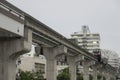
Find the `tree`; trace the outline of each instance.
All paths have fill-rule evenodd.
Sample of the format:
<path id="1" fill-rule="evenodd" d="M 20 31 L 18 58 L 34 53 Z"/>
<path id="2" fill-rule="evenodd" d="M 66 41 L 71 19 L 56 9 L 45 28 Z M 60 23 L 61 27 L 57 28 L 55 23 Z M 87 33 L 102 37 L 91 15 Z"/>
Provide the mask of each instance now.
<path id="1" fill-rule="evenodd" d="M 25 71 L 20 71 L 20 80 L 44 80 L 43 73 L 40 72 L 42 71 L 33 72 L 27 71 L 23 72 Z M 18 78 L 17 80 L 19 80 Z"/>
<path id="2" fill-rule="evenodd" d="M 105 76 L 103 76 L 103 80 L 106 80 Z"/>
<path id="3" fill-rule="evenodd" d="M 83 75 L 79 73 L 77 73 L 77 80 L 83 80 Z"/>
<path id="4" fill-rule="evenodd" d="M 35 80 L 44 80 L 43 73 L 40 71 L 38 71 L 34 73 L 34 76 Z"/>
<path id="5" fill-rule="evenodd" d="M 28 71 L 24 72 L 25 71 L 21 71 L 20 74 L 20 79 L 23 80 L 34 80 L 34 78 L 33 73 L 32 73 Z"/>
<path id="6" fill-rule="evenodd" d="M 98 80 L 99 80 L 103 77 L 102 76 L 98 74 L 97 77 Z"/>
<path id="7" fill-rule="evenodd" d="M 90 74 L 89 76 L 89 80 L 93 80 L 93 76 Z"/>
<path id="8" fill-rule="evenodd" d="M 110 80 L 115 80 L 115 79 L 111 77 Z"/>
<path id="9" fill-rule="evenodd" d="M 70 80 L 70 77 L 69 68 L 66 68 L 60 71 L 62 72 L 59 74 L 58 73 L 57 80 Z"/>

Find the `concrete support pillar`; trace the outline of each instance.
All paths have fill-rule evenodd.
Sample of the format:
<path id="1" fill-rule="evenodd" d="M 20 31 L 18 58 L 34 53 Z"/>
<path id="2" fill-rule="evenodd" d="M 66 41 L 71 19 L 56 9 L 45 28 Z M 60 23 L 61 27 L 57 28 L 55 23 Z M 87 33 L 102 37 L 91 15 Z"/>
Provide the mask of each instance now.
<path id="1" fill-rule="evenodd" d="M 70 77 L 71 79 L 69 80 L 76 80 L 76 66 L 75 57 L 72 57 L 68 56 L 68 63 L 69 67 Z"/>
<path id="2" fill-rule="evenodd" d="M 112 69 L 108 68 L 108 74 L 109 80 L 114 80 L 114 71 Z"/>
<path id="3" fill-rule="evenodd" d="M 116 80 L 116 77 L 117 71 L 112 71 L 111 74 L 112 72 L 112 76 L 114 80 Z"/>
<path id="4" fill-rule="evenodd" d="M 46 70 L 46 80 L 56 80 L 56 76 L 57 76 L 56 72 L 57 68 L 55 56 L 56 53 L 54 52 L 56 52 L 54 48 L 44 48 L 44 56 L 45 56 L 47 60 L 46 67 L 47 65 Z"/>
<path id="5" fill-rule="evenodd" d="M 14 40 L 16 41 L 6 41 L 0 42 L 0 80 L 15 80 L 16 70 L 16 60 L 19 55 L 25 53 L 29 52 L 28 51 L 24 49 L 20 49 L 25 47 L 22 46 L 22 48 L 21 45 L 21 40 L 19 44 L 19 40 Z M 20 46 L 21 48 L 19 48 Z"/>
<path id="6" fill-rule="evenodd" d="M 83 71 L 84 71 L 83 75 L 83 79 L 85 80 L 89 80 L 89 61 L 85 60 L 83 62 Z"/>
<path id="7" fill-rule="evenodd" d="M 6 59 L 0 59 L 0 80 L 15 80 L 16 74 L 16 67 L 15 60 L 9 59 L 4 60 Z M 4 54 L 4 53 L 3 52 L 3 54 Z"/>
<path id="8" fill-rule="evenodd" d="M 97 66 L 93 66 L 93 80 L 97 80 Z"/>
<path id="9" fill-rule="evenodd" d="M 105 72 L 105 74 L 106 80 L 110 80 L 111 79 L 111 75 L 110 72 L 111 74 L 110 69 L 106 68 L 108 69 L 105 69 L 106 74 Z"/>
<path id="10" fill-rule="evenodd" d="M 111 78 L 113 78 L 111 74 L 112 73 L 109 73 L 110 79 L 110 80 L 114 80 Z"/>
<path id="11" fill-rule="evenodd" d="M 104 70 L 103 72 L 102 70 L 101 76 L 102 76 L 101 80 L 103 80 L 105 76 Z"/>
<path id="12" fill-rule="evenodd" d="M 109 68 L 108 69 L 108 73 L 110 77 L 110 80 L 116 80 L 116 77 L 118 73 L 117 74 L 117 70 Z"/>
<path id="13" fill-rule="evenodd" d="M 99 80 L 103 80 L 103 71 L 101 67 L 99 70 L 99 74 L 101 75 L 101 79 Z"/>
<path id="14" fill-rule="evenodd" d="M 110 76 L 109 73 L 107 73 L 105 74 L 106 80 L 110 80 Z"/>
<path id="15" fill-rule="evenodd" d="M 16 76 L 16 61 L 17 57 L 18 57 L 22 54 L 29 52 L 31 48 L 32 44 L 32 35 L 31 31 L 27 30 L 24 39 L 22 38 L 18 39 L 20 38 L 10 39 L 5 40 L 7 39 L 3 40 L 5 41 L 0 41 L 0 80 L 15 80 Z"/>
<path id="16" fill-rule="evenodd" d="M 116 78 L 114 74 L 111 74 L 111 76 L 112 80 L 116 80 Z"/>
<path id="17" fill-rule="evenodd" d="M 49 80 L 56 80 L 57 75 L 56 70 L 57 72 L 57 64 L 56 66 L 57 60 L 57 56 L 59 56 L 59 55 L 67 52 L 67 47 L 66 47 L 62 45 L 54 47 L 43 47 L 43 54 L 46 58 L 47 62 L 46 67 L 47 65 L 46 70 L 46 79 Z"/>

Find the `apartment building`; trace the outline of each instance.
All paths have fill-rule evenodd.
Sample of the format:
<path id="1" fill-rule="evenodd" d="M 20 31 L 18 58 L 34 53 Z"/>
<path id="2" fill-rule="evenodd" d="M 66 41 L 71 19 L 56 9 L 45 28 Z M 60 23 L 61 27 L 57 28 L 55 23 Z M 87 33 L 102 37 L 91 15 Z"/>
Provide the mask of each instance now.
<path id="1" fill-rule="evenodd" d="M 81 31 L 77 32 L 73 32 L 75 33 L 71 34 L 71 38 L 74 39 L 76 39 L 78 41 L 78 45 L 82 48 L 83 48 L 92 53 L 93 51 L 100 48 L 100 35 L 97 33 L 91 33 L 88 26 L 82 26 L 82 27 Z"/>

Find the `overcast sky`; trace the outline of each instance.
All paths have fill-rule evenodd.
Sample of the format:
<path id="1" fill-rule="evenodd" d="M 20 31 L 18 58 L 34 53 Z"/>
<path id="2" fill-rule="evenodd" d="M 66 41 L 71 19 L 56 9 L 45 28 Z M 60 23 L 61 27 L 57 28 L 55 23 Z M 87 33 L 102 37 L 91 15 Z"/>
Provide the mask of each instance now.
<path id="1" fill-rule="evenodd" d="M 100 33 L 101 37 L 101 48 L 105 49 L 109 49 L 115 51 L 119 53 L 120 51 L 120 0 L 7 0 L 10 2 L 37 19 L 50 27 L 61 34 L 68 38 L 70 38 L 70 35 L 74 32 L 80 31 L 82 25 L 86 25 L 89 26 L 91 32 L 96 33 Z"/>

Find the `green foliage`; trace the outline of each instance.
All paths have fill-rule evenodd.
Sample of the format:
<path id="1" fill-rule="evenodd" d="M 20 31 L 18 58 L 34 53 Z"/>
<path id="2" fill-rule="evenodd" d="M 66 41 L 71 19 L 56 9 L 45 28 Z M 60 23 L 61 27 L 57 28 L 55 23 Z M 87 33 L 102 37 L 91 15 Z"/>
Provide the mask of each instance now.
<path id="1" fill-rule="evenodd" d="M 60 74 L 58 74 L 57 79 L 58 80 L 70 80 L 69 68 L 66 68 L 62 70 Z"/>
<path id="2" fill-rule="evenodd" d="M 41 71 L 38 71 L 34 73 L 34 76 L 35 80 L 44 80 L 44 79 L 43 75 Z"/>
<path id="3" fill-rule="evenodd" d="M 65 68 L 61 71 L 64 73 L 70 74 L 69 73 L 69 68 Z"/>
<path id="4" fill-rule="evenodd" d="M 77 72 L 77 80 L 83 80 L 83 75 L 82 74 L 78 74 Z"/>
<path id="5" fill-rule="evenodd" d="M 103 80 L 107 80 L 106 79 L 103 75 Z"/>
<path id="6" fill-rule="evenodd" d="M 89 76 L 89 80 L 93 80 L 93 76 L 90 74 Z"/>
<path id="7" fill-rule="evenodd" d="M 31 72 L 25 71 L 27 72 L 21 71 L 20 74 L 20 79 L 23 80 L 33 80 L 34 78 L 33 74 Z"/>
<path id="8" fill-rule="evenodd" d="M 98 80 L 99 80 L 103 77 L 102 76 L 98 74 L 97 77 Z"/>
<path id="9" fill-rule="evenodd" d="M 70 80 L 69 74 L 63 73 L 62 73 L 57 76 L 57 80 Z"/>
<path id="10" fill-rule="evenodd" d="M 115 80 L 115 79 L 111 77 L 110 80 Z"/>
<path id="11" fill-rule="evenodd" d="M 43 73 L 42 75 L 41 71 L 33 72 L 27 71 L 23 72 L 25 71 L 20 71 L 20 80 L 44 80 Z"/>
<path id="12" fill-rule="evenodd" d="M 76 76 L 77 76 L 76 80 L 83 80 L 83 74 L 79 73 L 79 69 L 76 67 Z"/>

